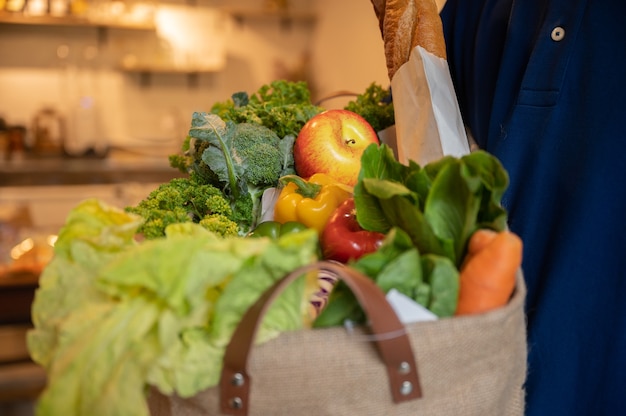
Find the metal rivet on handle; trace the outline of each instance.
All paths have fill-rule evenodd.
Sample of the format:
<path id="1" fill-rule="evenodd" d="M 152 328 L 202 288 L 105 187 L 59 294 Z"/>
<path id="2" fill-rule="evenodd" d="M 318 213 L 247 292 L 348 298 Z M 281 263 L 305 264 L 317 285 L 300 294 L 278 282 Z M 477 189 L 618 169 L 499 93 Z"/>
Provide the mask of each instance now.
<path id="1" fill-rule="evenodd" d="M 405 396 L 410 394 L 412 392 L 413 388 L 413 386 L 411 382 L 409 381 L 404 381 L 401 385 L 400 389 L 400 393 Z"/>
<path id="2" fill-rule="evenodd" d="M 239 397 L 235 397 L 231 399 L 229 403 L 231 408 L 234 409 L 241 409 L 243 406 L 243 402 L 241 398 Z"/>
<path id="3" fill-rule="evenodd" d="M 232 385 L 237 386 L 242 386 L 244 383 L 244 376 L 240 373 L 235 373 L 231 381 Z"/>
<path id="4" fill-rule="evenodd" d="M 409 373 L 411 368 L 409 363 L 405 361 L 401 362 L 398 368 L 398 372 L 401 374 L 407 374 Z"/>

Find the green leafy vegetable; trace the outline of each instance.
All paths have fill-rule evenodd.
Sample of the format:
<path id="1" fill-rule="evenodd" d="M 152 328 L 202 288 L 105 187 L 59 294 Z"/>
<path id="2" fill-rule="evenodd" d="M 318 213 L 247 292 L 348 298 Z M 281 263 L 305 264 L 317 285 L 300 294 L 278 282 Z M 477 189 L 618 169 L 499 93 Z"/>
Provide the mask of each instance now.
<path id="1" fill-rule="evenodd" d="M 429 292 L 427 300 L 423 300 L 420 302 L 424 305 L 436 315 L 442 317 L 449 317 L 454 315 L 458 299 L 459 289 L 459 272 L 451 260 L 445 257 L 431 254 L 421 256 L 421 267 L 425 276 L 428 276 Z M 419 293 L 416 293 L 416 298 L 419 299 Z"/>
<path id="2" fill-rule="evenodd" d="M 126 207 L 126 211 L 142 216 L 145 221 L 139 228 L 138 232 L 143 234 L 148 239 L 164 237 L 167 225 L 188 222 L 198 223 L 209 230 L 223 236 L 238 235 L 239 231 L 231 206 L 221 190 L 212 185 L 199 183 L 192 178 L 176 178 L 160 185 L 135 206 Z"/>
<path id="3" fill-rule="evenodd" d="M 415 245 L 422 254 L 437 254 L 446 256 L 458 267 L 462 261 L 469 236 L 479 228 L 504 229 L 506 222 L 506 210 L 500 205 L 501 198 L 508 185 L 508 175 L 498 160 L 484 151 L 477 151 L 459 158 L 449 156 L 422 167 L 412 162 L 406 166 L 395 160 L 391 149 L 385 145 L 368 147 L 362 157 L 362 170 L 354 192 L 358 221 L 363 228 L 386 233 L 392 227 L 399 227 L 410 235 Z"/>
<path id="4" fill-rule="evenodd" d="M 395 117 L 393 103 L 391 99 L 391 94 L 390 89 L 386 89 L 375 83 L 371 83 L 363 93 L 358 95 L 355 99 L 347 103 L 345 109 L 352 111 L 362 116 L 377 132 L 382 130 L 395 124 Z"/>
<path id="5" fill-rule="evenodd" d="M 192 222 L 169 225 L 165 237 L 137 243 L 133 238 L 142 221 L 141 217 L 106 205 L 96 200 L 87 200 L 73 209 L 59 235 L 53 259 L 41 276 L 32 311 L 35 328 L 27 336 L 30 356 L 47 370 L 48 383 L 37 403 L 37 414 L 48 415 L 148 415 L 145 393 L 150 384 L 164 393 L 188 397 L 216 383 L 219 377 L 224 349 L 243 313 L 267 288 L 289 271 L 316 259 L 317 232 L 307 230 L 274 240 L 266 238 L 221 237 Z M 299 279 L 273 303 L 259 331 L 258 342 L 267 341 L 280 332 L 306 327 L 305 311 L 308 305 L 308 294 L 314 290 L 306 279 Z"/>
<path id="6" fill-rule="evenodd" d="M 508 175 L 497 159 L 485 152 L 478 151 L 459 158 L 446 157 L 422 167 L 412 161 L 405 165 L 396 160 L 391 149 L 384 145 L 371 145 L 362 153 L 360 177 L 354 189 L 357 220 L 362 228 L 388 234 L 380 250 L 354 261 L 351 266 L 371 277 L 386 292 L 393 288 L 410 297 L 440 317 L 452 316 L 456 309 L 459 287 L 459 270 L 471 234 L 479 228 L 488 228 L 499 231 L 506 227 L 506 212 L 499 202 L 508 184 Z M 316 327 L 340 325 L 346 320 L 361 322 L 363 314 L 355 299 L 343 284 L 339 284 L 331 294 L 327 306 L 315 322 Z"/>
<path id="7" fill-rule="evenodd" d="M 306 122 L 324 109 L 311 103 L 310 91 L 306 82 L 292 82 L 284 80 L 276 80 L 268 84 L 261 86 L 258 91 L 250 96 L 245 92 L 238 92 L 232 95 L 231 99 L 224 102 L 215 103 L 211 108 L 211 112 L 218 115 L 224 120 L 239 123 L 253 123 L 262 125 L 272 130 L 281 138 L 291 135 L 296 137 Z"/>

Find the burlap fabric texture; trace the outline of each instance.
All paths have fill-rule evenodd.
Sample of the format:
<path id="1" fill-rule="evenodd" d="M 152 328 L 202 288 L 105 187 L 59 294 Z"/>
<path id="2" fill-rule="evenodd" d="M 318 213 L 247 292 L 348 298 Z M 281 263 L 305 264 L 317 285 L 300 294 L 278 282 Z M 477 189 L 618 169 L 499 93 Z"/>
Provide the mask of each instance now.
<path id="1" fill-rule="evenodd" d="M 484 314 L 408 324 L 405 328 L 417 365 L 421 397 L 397 403 L 392 400 L 389 376 L 373 338 L 395 337 L 398 333 L 374 334 L 365 327 L 349 331 L 342 327 L 291 332 L 252 349 L 247 365 L 250 385 L 249 397 L 243 409 L 231 410 L 226 403 L 220 403 L 220 385 L 187 399 L 163 395 L 153 390 L 148 399 L 152 416 L 190 416 L 231 414 L 261 416 L 349 415 L 370 416 L 416 415 L 425 416 L 515 416 L 524 414 L 524 384 L 526 373 L 526 330 L 523 306 L 526 290 L 520 270 L 514 295 L 505 307 Z"/>

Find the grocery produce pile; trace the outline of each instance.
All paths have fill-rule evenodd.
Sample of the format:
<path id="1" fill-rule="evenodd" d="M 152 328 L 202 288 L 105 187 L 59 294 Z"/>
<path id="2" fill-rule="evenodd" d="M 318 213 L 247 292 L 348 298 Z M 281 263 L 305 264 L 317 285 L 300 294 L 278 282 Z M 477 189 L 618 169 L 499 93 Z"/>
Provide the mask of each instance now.
<path id="1" fill-rule="evenodd" d="M 520 239 L 506 231 L 506 212 L 499 202 L 508 184 L 508 176 L 496 158 L 480 150 L 460 158 L 447 157 L 424 166 L 398 163 L 391 148 L 379 141 L 376 131 L 393 124 L 393 106 L 385 97 L 390 93 L 374 83 L 344 109 L 327 110 L 312 104 L 306 83 L 275 81 L 251 95 L 241 92 L 203 112 L 194 113 L 180 153 L 170 157 L 170 164 L 188 175 L 162 184 L 136 206 L 113 207 L 94 199 L 83 201 L 70 212 L 57 240 L 54 257 L 42 273 L 32 312 L 35 329 L 29 333 L 28 344 L 32 358 L 47 369 L 48 384 L 38 403 L 38 414 L 148 415 L 146 396 L 149 385 L 165 393 L 188 397 L 218 383 L 223 352 L 241 316 L 270 285 L 290 271 L 323 258 L 345 263 L 372 278 L 384 291 L 397 290 L 443 319 L 466 313 L 481 313 L 504 304 L 512 292 L 521 254 Z M 347 320 L 363 324 L 363 314 L 351 293 L 340 283 L 333 285 L 307 274 L 278 298 L 264 319 L 257 342 L 265 342 L 285 331 L 341 325 Z"/>

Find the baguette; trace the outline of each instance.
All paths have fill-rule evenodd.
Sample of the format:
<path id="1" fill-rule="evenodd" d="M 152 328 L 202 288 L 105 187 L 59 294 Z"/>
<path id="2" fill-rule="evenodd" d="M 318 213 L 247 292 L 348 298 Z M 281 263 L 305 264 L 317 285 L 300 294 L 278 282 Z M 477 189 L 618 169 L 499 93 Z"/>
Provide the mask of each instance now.
<path id="1" fill-rule="evenodd" d="M 396 71 L 408 60 L 411 52 L 416 46 L 421 46 L 427 51 L 441 58 L 446 59 L 446 50 L 442 24 L 437 5 L 435 0 L 371 0 L 374 10 L 379 22 L 379 26 L 384 44 L 384 50 L 389 78 L 391 80 Z"/>

